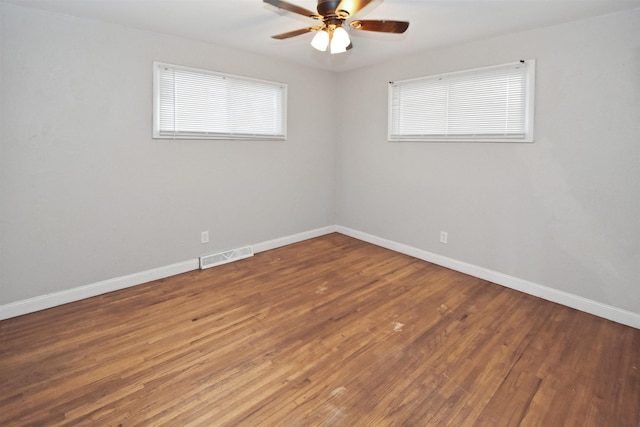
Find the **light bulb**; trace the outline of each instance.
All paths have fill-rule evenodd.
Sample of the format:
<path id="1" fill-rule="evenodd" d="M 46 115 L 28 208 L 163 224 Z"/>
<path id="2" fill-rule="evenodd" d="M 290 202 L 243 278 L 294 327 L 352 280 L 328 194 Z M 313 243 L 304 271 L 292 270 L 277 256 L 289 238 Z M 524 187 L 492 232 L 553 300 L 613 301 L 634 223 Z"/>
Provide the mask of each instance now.
<path id="1" fill-rule="evenodd" d="M 351 42 L 348 34 L 346 30 L 341 27 L 337 27 L 334 31 L 330 46 L 332 55 L 333 54 L 345 52 L 347 48 Z"/>
<path id="2" fill-rule="evenodd" d="M 329 44 L 329 33 L 326 31 L 322 30 L 317 32 L 313 39 L 312 38 L 311 44 L 314 48 L 320 51 L 326 51 Z"/>

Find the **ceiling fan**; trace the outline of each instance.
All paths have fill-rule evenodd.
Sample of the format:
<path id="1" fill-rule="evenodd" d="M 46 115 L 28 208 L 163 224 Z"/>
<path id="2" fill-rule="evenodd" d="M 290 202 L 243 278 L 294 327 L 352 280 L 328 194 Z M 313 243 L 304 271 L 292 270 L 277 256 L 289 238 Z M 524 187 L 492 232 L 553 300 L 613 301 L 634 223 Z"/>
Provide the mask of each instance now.
<path id="1" fill-rule="evenodd" d="M 321 21 L 321 24 L 275 35 L 271 38 L 284 39 L 312 32 L 317 32 L 312 40 L 311 45 L 318 50 L 325 51 L 329 48 L 332 54 L 341 53 L 351 48 L 352 44 L 347 32 L 343 27 L 344 23 L 373 0 L 318 0 L 317 13 L 283 0 L 263 0 L 264 2 L 284 10 L 302 15 Z M 402 21 L 378 20 L 352 20 L 347 25 L 354 29 L 359 30 L 400 34 L 406 32 L 410 22 Z"/>

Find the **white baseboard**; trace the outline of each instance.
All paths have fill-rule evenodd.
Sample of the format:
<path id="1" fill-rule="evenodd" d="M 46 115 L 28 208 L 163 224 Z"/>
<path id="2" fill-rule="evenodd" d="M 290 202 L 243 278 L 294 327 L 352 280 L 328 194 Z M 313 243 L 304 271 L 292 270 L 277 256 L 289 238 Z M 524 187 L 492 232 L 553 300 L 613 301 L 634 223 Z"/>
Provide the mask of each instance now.
<path id="1" fill-rule="evenodd" d="M 0 306 L 0 320 L 18 316 L 50 308 L 72 302 L 91 297 L 122 289 L 190 271 L 199 268 L 199 263 L 197 259 L 182 262 L 137 273 L 106 280 L 70 289 L 14 302 Z"/>
<path id="2" fill-rule="evenodd" d="M 198 269 L 200 264 L 198 258 L 141 272 L 106 280 L 62 291 L 5 304 L 0 306 L 0 320 L 6 319 L 50 308 L 72 302 L 145 283 Z M 334 232 L 336 231 L 336 226 L 329 226 L 267 241 L 258 243 L 253 246 L 255 252 L 261 252 Z"/>
<path id="3" fill-rule="evenodd" d="M 372 235 L 342 226 L 328 226 L 259 243 L 252 245 L 256 253 L 265 251 L 331 233 L 336 232 L 401 253 L 436 264 L 519 291 L 573 308 L 626 325 L 640 329 L 640 314 L 615 307 L 491 270 Z M 0 320 L 11 318 L 91 297 L 194 270 L 199 268 L 198 258 L 129 275 L 98 282 L 67 290 L 14 302 L 0 306 Z"/>
<path id="4" fill-rule="evenodd" d="M 336 231 L 342 234 L 401 253 L 470 275 L 525 293 L 623 324 L 640 329 L 640 314 L 605 304 L 552 288 L 498 272 L 419 249 L 342 226 L 337 226 Z"/>
<path id="5" fill-rule="evenodd" d="M 274 239 L 252 245 L 255 253 L 261 252 L 273 249 L 306 240 L 328 234 L 336 232 L 337 226 L 328 226 L 308 231 Z"/>

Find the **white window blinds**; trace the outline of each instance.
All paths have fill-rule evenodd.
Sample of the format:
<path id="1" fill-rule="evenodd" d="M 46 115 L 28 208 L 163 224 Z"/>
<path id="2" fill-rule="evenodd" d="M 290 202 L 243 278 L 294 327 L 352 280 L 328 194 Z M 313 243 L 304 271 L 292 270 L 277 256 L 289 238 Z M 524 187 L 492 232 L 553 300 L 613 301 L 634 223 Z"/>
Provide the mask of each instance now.
<path id="1" fill-rule="evenodd" d="M 389 141 L 463 141 L 467 140 L 480 141 L 533 141 L 533 106 L 534 60 L 526 61 L 479 69 L 389 83 Z"/>
<path id="2" fill-rule="evenodd" d="M 156 62 L 154 66 L 154 138 L 199 139 L 286 139 L 286 106 L 287 86 L 283 84 L 212 72 Z"/>

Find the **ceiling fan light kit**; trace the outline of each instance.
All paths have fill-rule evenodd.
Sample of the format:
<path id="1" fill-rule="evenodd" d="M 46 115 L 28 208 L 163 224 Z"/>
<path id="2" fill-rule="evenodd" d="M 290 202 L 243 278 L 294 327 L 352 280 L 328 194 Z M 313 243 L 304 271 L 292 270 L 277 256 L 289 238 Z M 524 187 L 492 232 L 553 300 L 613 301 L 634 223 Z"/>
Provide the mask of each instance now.
<path id="1" fill-rule="evenodd" d="M 263 0 L 264 2 L 284 10 L 302 15 L 321 21 L 321 25 L 291 31 L 272 36 L 276 39 L 284 39 L 308 33 L 317 31 L 311 42 L 311 46 L 320 51 L 329 50 L 331 54 L 343 53 L 352 48 L 352 43 L 348 33 L 343 26 L 345 22 L 373 0 L 318 0 L 317 13 L 282 0 Z M 402 21 L 374 20 L 355 20 L 348 24 L 352 29 L 359 30 L 401 34 L 405 32 L 410 22 Z"/>
<path id="2" fill-rule="evenodd" d="M 329 28 L 318 31 L 311 42 L 311 46 L 320 51 L 326 51 L 329 47 L 331 54 L 333 54 L 345 52 L 351 43 L 348 33 L 341 26 L 336 28 Z"/>

